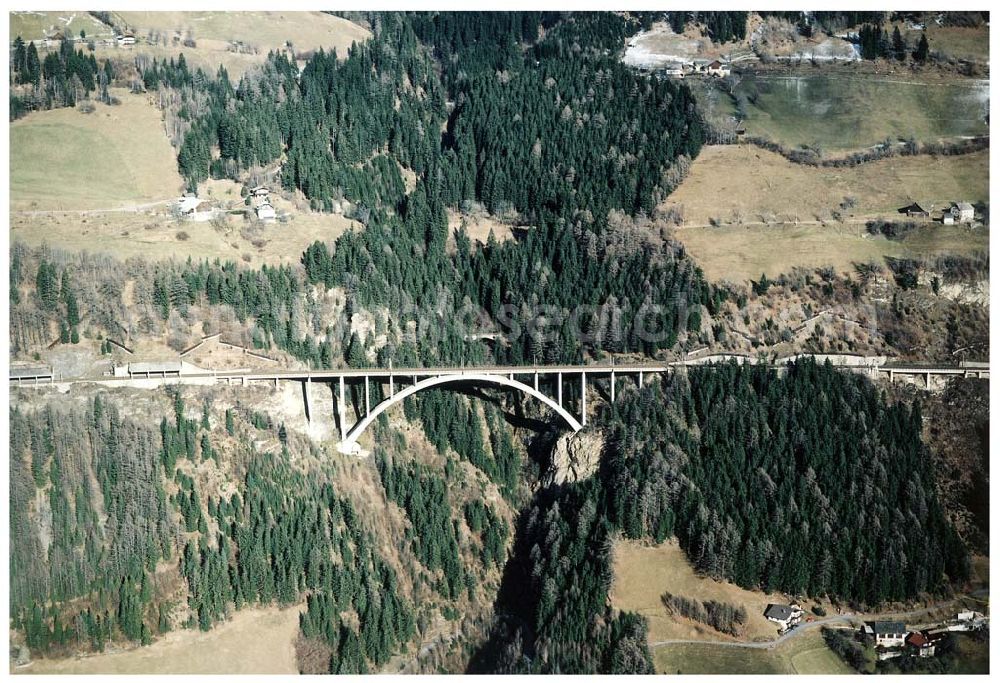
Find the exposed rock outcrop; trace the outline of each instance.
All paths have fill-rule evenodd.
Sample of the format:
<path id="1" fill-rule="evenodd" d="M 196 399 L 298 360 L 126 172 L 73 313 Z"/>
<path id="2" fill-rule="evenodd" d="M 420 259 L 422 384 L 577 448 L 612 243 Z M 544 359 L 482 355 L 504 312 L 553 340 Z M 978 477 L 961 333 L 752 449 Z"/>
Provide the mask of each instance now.
<path id="1" fill-rule="evenodd" d="M 598 431 L 585 430 L 574 434 L 565 434 L 559 437 L 553 449 L 551 464 L 543 479 L 543 485 L 574 483 L 588 478 L 597 470 L 604 444 L 603 434 Z"/>

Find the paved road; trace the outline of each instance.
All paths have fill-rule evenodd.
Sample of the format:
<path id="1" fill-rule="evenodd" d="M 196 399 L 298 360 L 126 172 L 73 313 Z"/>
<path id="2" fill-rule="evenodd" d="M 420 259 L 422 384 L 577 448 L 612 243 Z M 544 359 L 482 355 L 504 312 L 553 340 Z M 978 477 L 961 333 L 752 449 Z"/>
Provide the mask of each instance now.
<path id="1" fill-rule="evenodd" d="M 145 373 L 139 370 L 129 377 L 72 378 L 57 377 L 54 383 L 69 384 L 83 382 L 97 382 L 126 385 L 135 381 L 162 380 L 172 383 L 239 382 L 247 381 L 310 380 L 320 381 L 344 378 L 395 378 L 400 379 L 448 375 L 481 374 L 516 376 L 565 374 L 570 375 L 590 374 L 595 375 L 655 373 L 669 372 L 680 367 L 698 366 L 708 361 L 736 359 L 749 364 L 765 363 L 776 369 L 783 369 L 788 359 L 764 360 L 737 354 L 720 354 L 693 359 L 663 363 L 648 363 L 571 365 L 381 368 L 314 370 L 305 369 L 289 370 L 248 369 L 212 371 L 185 371 L 179 375 L 174 371 Z M 834 356 L 816 355 L 817 362 L 830 360 L 833 365 L 857 371 L 888 373 L 903 375 L 955 375 L 989 373 L 989 366 L 925 366 L 913 364 L 897 364 L 860 356 Z M 31 378 L 27 378 L 24 386 L 31 386 Z M 796 358 L 812 354 L 797 354 Z M 9 381 L 16 382 L 17 378 L 12 376 Z"/>

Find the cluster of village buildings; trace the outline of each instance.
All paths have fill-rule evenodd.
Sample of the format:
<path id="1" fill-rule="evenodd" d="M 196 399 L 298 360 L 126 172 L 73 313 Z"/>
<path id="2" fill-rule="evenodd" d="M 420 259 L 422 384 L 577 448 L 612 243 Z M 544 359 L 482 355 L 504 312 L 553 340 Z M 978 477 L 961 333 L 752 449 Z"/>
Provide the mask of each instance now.
<path id="1" fill-rule="evenodd" d="M 910 631 L 904 622 L 896 621 L 879 621 L 867 622 L 863 625 L 859 634 L 863 641 L 874 646 L 880 661 L 901 656 L 907 652 L 920 657 L 934 657 L 936 649 L 948 632 L 976 631 L 988 627 L 988 618 L 980 612 L 972 611 L 958 612 L 956 618 L 936 627 Z M 783 634 L 796 627 L 802 620 L 805 614 L 799 605 L 769 604 L 764 612 L 765 618 L 779 625 L 779 633 Z"/>
<path id="2" fill-rule="evenodd" d="M 667 77 L 682 79 L 686 76 L 704 76 L 722 78 L 731 75 L 731 65 L 717 59 L 713 60 L 697 59 L 684 62 L 675 63 L 662 69 L 659 73 Z"/>
<path id="3" fill-rule="evenodd" d="M 947 225 L 956 224 L 972 224 L 975 220 L 975 210 L 972 204 L 968 202 L 953 202 L 949 207 L 936 210 L 932 204 L 925 205 L 916 201 L 898 211 L 912 218 L 933 218 Z"/>
<path id="4" fill-rule="evenodd" d="M 983 613 L 972 611 L 958 612 L 956 618 L 936 627 L 910 631 L 904 622 L 892 621 L 877 621 L 865 623 L 861 630 L 861 636 L 864 641 L 873 645 L 880 660 L 892 659 L 908 653 L 923 657 L 934 657 L 937 648 L 949 632 L 964 632 L 981 630 L 988 626 L 988 619 Z"/>
<path id="5" fill-rule="evenodd" d="M 191 195 L 187 195 L 177 200 L 177 210 L 182 218 L 198 222 L 208 221 L 220 214 L 222 210 L 213 203 Z M 270 190 L 264 186 L 257 186 L 249 190 L 249 200 L 257 219 L 264 222 L 274 221 L 278 217 L 270 199 Z"/>

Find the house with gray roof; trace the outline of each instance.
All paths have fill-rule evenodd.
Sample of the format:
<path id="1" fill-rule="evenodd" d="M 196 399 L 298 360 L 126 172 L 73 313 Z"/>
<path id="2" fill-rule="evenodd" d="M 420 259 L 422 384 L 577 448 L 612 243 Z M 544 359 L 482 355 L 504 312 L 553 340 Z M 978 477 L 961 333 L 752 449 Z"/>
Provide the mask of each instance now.
<path id="1" fill-rule="evenodd" d="M 778 604 L 769 604 L 765 610 L 764 615 L 768 620 L 778 624 L 782 632 L 797 625 L 801 619 L 803 612 L 801 608 L 795 604 L 790 605 Z"/>

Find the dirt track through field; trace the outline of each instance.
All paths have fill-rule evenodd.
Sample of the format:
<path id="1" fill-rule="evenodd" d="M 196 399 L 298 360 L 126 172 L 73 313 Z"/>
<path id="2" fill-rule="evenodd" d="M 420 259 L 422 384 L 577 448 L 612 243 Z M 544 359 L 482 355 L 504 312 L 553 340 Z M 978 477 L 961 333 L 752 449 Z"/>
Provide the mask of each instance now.
<path id="1" fill-rule="evenodd" d="M 116 213 L 139 212 L 176 201 L 176 198 L 168 198 L 145 203 L 109 208 L 78 210 L 67 209 L 61 210 L 36 210 L 14 211 L 13 213 L 30 216 L 75 214 L 85 216 L 106 213 Z"/>

